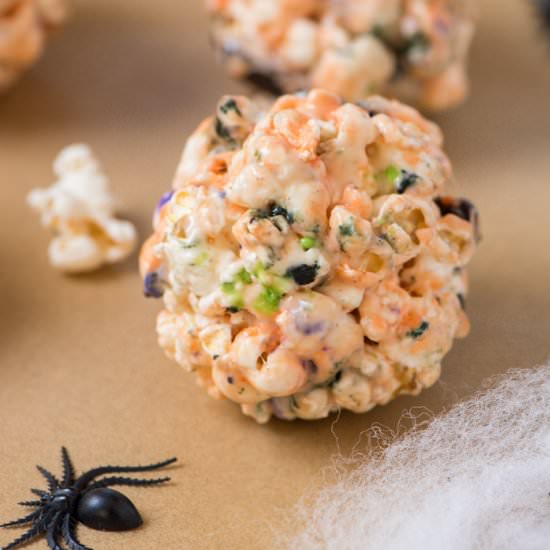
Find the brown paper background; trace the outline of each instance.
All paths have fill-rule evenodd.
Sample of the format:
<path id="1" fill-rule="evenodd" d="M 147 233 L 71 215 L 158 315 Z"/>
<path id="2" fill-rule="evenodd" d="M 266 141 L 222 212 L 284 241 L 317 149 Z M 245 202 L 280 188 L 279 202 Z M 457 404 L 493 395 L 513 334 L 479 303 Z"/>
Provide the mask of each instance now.
<path id="1" fill-rule="evenodd" d="M 46 257 L 48 237 L 23 201 L 28 190 L 52 182 L 51 162 L 58 150 L 73 141 L 89 142 L 101 160 L 128 216 L 137 224 L 142 238 L 148 234 L 151 208 L 169 184 L 186 135 L 212 110 L 221 93 L 244 89 L 226 79 L 209 51 L 205 17 L 199 0 L 100 0 L 78 3 L 73 19 L 52 41 L 44 58 L 0 103 L 0 518 L 9 519 L 21 513 L 15 503 L 28 496 L 29 487 L 43 485 L 34 467 L 37 462 L 57 471 L 59 447 L 67 444 L 79 470 L 103 463 L 144 463 L 177 454 L 181 463 L 170 471 L 174 482 L 163 488 L 127 489 L 147 521 L 143 528 L 128 534 L 107 534 L 81 529 L 81 539 L 97 549 L 264 548 L 273 546 L 273 527 L 302 493 L 322 484 L 322 471 L 338 447 L 330 428 L 334 420 L 257 425 L 230 403 L 213 401 L 181 370 L 165 358 L 155 343 L 154 320 L 161 303 L 142 299 L 135 255 L 125 264 L 90 275 L 66 277 L 49 268 Z M 464 107 L 437 118 L 446 133 L 446 146 L 456 169 L 456 193 L 470 196 L 482 211 L 485 238 L 471 269 L 472 289 L 468 306 L 474 328 L 469 339 L 457 343 L 445 362 L 442 381 L 418 398 L 403 398 L 363 416 L 343 414 L 333 428 L 343 451 L 348 452 L 363 431 L 376 421 L 393 427 L 403 409 L 422 404 L 437 412 L 476 390 L 486 378 L 514 367 L 527 367 L 544 361 L 550 349 L 550 50 L 537 33 L 526 0 L 488 0 L 481 2 L 482 17 L 472 57 L 473 97 Z M 0 546 L 22 531 L 0 532 Z M 30 547 L 45 548 L 44 540 Z"/>

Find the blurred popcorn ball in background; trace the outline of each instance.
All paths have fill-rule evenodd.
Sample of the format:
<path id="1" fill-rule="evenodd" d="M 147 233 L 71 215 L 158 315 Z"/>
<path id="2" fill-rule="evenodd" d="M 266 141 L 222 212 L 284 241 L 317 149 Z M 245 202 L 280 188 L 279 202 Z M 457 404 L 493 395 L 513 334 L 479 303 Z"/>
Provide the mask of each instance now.
<path id="1" fill-rule="evenodd" d="M 393 96 L 427 110 L 442 110 L 460 103 L 468 94 L 468 79 L 466 73 L 467 55 L 474 31 L 474 18 L 464 1 L 450 0 L 207 0 L 214 44 L 232 76 L 247 79 L 276 93 L 321 87 L 338 94 L 349 101 L 356 101 L 369 94 L 376 93 Z"/>
<path id="2" fill-rule="evenodd" d="M 67 0 L 0 0 L 0 93 L 8 88 L 17 78 L 24 71 L 28 68 L 38 59 L 45 47 L 47 38 L 51 31 L 60 25 L 65 19 L 67 15 Z"/>

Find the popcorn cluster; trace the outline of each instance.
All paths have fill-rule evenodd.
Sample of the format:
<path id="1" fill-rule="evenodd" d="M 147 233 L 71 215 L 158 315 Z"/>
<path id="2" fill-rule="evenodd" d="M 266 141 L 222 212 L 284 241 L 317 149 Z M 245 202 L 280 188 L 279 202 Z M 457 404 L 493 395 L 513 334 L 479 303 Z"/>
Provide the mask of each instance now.
<path id="1" fill-rule="evenodd" d="M 464 0 L 208 0 L 207 4 L 212 17 L 212 34 L 215 45 L 233 76 L 248 79 L 271 90 L 289 92 L 316 87 L 327 89 L 352 102 L 369 94 L 381 92 L 429 110 L 445 109 L 462 101 L 467 94 L 466 60 L 474 29 L 474 20 Z"/>
<path id="2" fill-rule="evenodd" d="M 0 0 L 0 93 L 4 90 L 25 70 L 35 62 L 44 49 L 47 36 L 52 30 L 63 22 L 67 14 L 67 0 Z"/>
<path id="3" fill-rule="evenodd" d="M 159 314 L 157 328 L 161 348 L 181 365 L 192 372 L 213 397 L 226 397 L 240 404 L 243 412 L 264 423 L 271 417 L 316 419 L 340 408 L 362 413 L 401 394 L 415 394 L 438 380 L 442 360 L 455 338 L 465 336 L 469 327 L 463 308 L 467 287 L 465 268 L 475 249 L 477 214 L 471 202 L 442 195 L 452 169 L 443 151 L 440 130 L 406 105 L 374 96 L 355 104 L 342 102 L 336 95 L 316 89 L 308 94 L 286 95 L 277 100 L 267 114 L 246 97 L 224 96 L 218 104 L 216 116 L 206 119 L 187 142 L 171 191 L 158 204 L 154 219 L 155 232 L 143 246 L 140 260 L 146 295 L 164 298 L 165 309 Z"/>
<path id="4" fill-rule="evenodd" d="M 108 180 L 102 172 L 90 149 L 85 145 L 78 144 L 65 148 L 54 161 L 54 171 L 59 180 L 46 189 L 34 189 L 28 196 L 28 204 L 41 214 L 41 223 L 55 234 L 49 246 L 49 257 L 51 265 L 65 272 L 82 272 L 94 270 L 106 263 L 114 263 L 127 257 L 136 245 L 136 230 L 130 222 L 114 219 L 115 200 L 109 189 Z"/>

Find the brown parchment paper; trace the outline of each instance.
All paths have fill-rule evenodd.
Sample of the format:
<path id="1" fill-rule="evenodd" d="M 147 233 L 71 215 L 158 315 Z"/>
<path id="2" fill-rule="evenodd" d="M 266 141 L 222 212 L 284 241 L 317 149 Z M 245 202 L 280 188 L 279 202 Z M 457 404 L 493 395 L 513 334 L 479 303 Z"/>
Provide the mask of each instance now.
<path id="1" fill-rule="evenodd" d="M 363 431 L 377 421 L 393 428 L 403 409 L 419 404 L 437 412 L 477 390 L 485 379 L 513 367 L 528 367 L 545 360 L 550 351 L 550 49 L 540 37 L 525 0 L 487 0 L 480 2 L 481 20 L 472 58 L 473 97 L 464 107 L 436 118 L 446 132 L 446 147 L 456 168 L 456 193 L 472 197 L 483 215 L 484 241 L 473 263 L 468 308 L 474 328 L 469 339 L 459 342 L 445 361 L 442 381 L 418 398 L 403 398 L 363 416 L 348 414 L 318 422 L 273 423 L 263 427 L 242 416 L 235 404 L 213 401 L 157 348 L 154 325 L 160 303 L 142 298 L 135 256 L 124 264 L 89 275 L 66 277 L 49 268 L 46 256 L 48 237 L 23 201 L 30 187 L 52 183 L 51 161 L 59 149 L 72 142 L 88 142 L 99 156 L 125 209 L 123 213 L 137 224 L 142 238 L 149 234 L 151 209 L 162 192 L 168 188 L 186 135 L 211 111 L 221 93 L 245 90 L 225 77 L 209 50 L 205 17 L 200 0 L 98 0 L 76 3 L 74 17 L 52 41 L 40 63 L 0 103 L 0 518 L 7 520 L 20 514 L 16 502 L 28 497 L 28 488 L 43 485 L 33 466 L 38 463 L 57 471 L 61 444 L 68 446 L 79 470 L 103 463 L 143 463 L 177 455 L 181 464 L 170 470 L 174 482 L 163 488 L 127 489 L 146 519 L 142 529 L 126 534 L 101 533 L 82 528 L 81 539 L 94 549 L 271 548 L 285 514 L 302 493 L 323 484 L 322 471 L 338 448 L 347 454 Z M 21 531 L 0 532 L 0 547 Z M 45 548 L 44 540 L 29 547 Z"/>

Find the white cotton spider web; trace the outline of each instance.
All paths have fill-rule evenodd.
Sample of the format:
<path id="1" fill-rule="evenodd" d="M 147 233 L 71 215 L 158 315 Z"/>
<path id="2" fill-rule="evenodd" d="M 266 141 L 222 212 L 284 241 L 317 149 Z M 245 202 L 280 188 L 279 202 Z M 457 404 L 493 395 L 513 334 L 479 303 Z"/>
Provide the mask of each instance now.
<path id="1" fill-rule="evenodd" d="M 301 501 L 293 511 L 302 528 L 291 540 L 281 541 L 285 547 L 294 549 L 383 550 L 550 550 L 550 364 L 536 369 L 512 371 L 497 381 L 495 386 L 454 407 L 442 416 L 433 418 L 425 429 L 417 427 L 426 424 L 427 419 L 410 414 L 407 421 L 417 425 L 404 436 L 388 443 L 388 433 L 378 427 L 366 434 L 370 441 L 383 442 L 378 452 L 371 451 L 360 459 L 359 465 L 333 485 Z"/>

